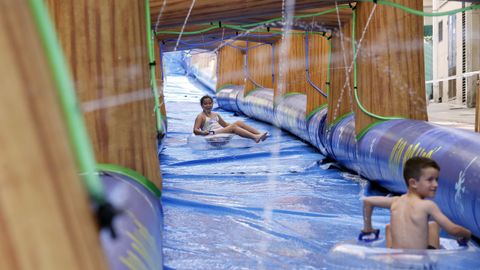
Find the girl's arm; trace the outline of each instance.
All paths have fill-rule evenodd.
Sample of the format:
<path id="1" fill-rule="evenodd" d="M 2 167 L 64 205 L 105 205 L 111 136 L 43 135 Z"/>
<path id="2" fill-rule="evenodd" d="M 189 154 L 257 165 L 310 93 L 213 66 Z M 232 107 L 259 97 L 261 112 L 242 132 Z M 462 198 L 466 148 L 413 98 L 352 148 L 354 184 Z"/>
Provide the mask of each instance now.
<path id="1" fill-rule="evenodd" d="M 193 133 L 196 135 L 208 135 L 209 133 L 208 131 L 204 131 L 200 128 L 203 126 L 205 119 L 205 117 L 201 114 L 199 114 L 196 119 L 195 122 L 193 130 Z"/>
<path id="2" fill-rule="evenodd" d="M 219 121 L 218 121 L 221 126 L 224 127 L 226 127 L 230 124 L 228 122 L 224 121 L 222 117 L 221 118 L 220 114 L 217 114 L 218 116 Z"/>

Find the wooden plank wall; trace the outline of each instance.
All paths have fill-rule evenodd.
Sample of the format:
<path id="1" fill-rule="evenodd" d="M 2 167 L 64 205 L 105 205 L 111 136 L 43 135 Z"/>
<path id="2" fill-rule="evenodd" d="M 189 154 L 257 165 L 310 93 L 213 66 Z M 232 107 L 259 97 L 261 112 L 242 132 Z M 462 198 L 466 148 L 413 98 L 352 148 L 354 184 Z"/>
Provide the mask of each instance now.
<path id="1" fill-rule="evenodd" d="M 207 78 L 211 80 L 215 80 L 216 76 L 217 69 L 216 68 L 217 62 L 217 58 L 216 53 L 210 52 L 204 52 L 200 53 L 194 53 L 191 57 L 191 65 L 195 67 L 203 73 Z"/>
<path id="2" fill-rule="evenodd" d="M 248 71 L 249 77 L 255 81 L 258 84 L 266 88 L 273 88 L 272 75 L 272 46 L 265 44 L 258 47 L 253 48 L 248 50 Z M 245 95 L 257 87 L 251 80 L 247 78 L 245 85 Z M 262 43 L 248 42 L 249 49 Z"/>
<path id="3" fill-rule="evenodd" d="M 245 82 L 244 71 L 244 63 L 243 54 L 241 50 L 228 46 L 224 46 L 218 51 L 217 60 L 218 69 L 217 80 L 217 84 L 216 88 L 218 89 L 224 85 L 227 84 L 239 85 L 243 86 Z M 235 43 L 236 46 L 241 44 Z"/>
<path id="4" fill-rule="evenodd" d="M 327 77 L 329 53 L 329 47 L 328 40 L 323 36 L 316 34 L 309 34 L 308 37 L 309 41 L 308 48 L 308 58 L 309 66 L 308 66 L 310 78 L 313 84 L 320 88 L 327 95 L 327 89 L 326 85 Z M 327 99 L 320 93 L 308 82 L 306 83 L 307 104 L 306 113 L 307 115 L 318 107 L 327 103 Z"/>
<path id="5" fill-rule="evenodd" d="M 332 124 L 339 118 L 351 112 L 355 104 L 353 93 L 353 68 L 348 73 L 348 68 L 352 62 L 351 29 L 352 26 L 350 22 L 342 25 L 341 31 L 334 32 L 332 35 L 332 51 L 330 69 L 330 90 L 328 98 L 328 108 L 327 123 Z M 347 82 L 347 76 L 349 82 Z"/>
<path id="6" fill-rule="evenodd" d="M 47 0 L 63 47 L 69 61 L 75 79 L 78 97 L 82 102 L 87 125 L 98 162 L 116 164 L 133 169 L 144 175 L 161 188 L 161 181 L 156 150 L 157 146 L 155 116 L 153 112 L 154 102 L 150 87 L 149 63 L 146 39 L 145 5 L 144 1 L 127 0 L 123 1 L 71 0 Z"/>
<path id="7" fill-rule="evenodd" d="M 427 120 L 426 106 L 423 43 L 423 17 L 407 13 L 402 10 L 382 5 L 378 5 L 365 33 L 358 56 L 358 92 L 360 100 L 364 107 L 371 112 L 383 116 L 399 116 L 411 119 Z M 357 6 L 356 38 L 358 42 L 365 27 L 374 4 L 359 2 Z M 357 134 L 378 120 L 365 114 L 356 107 L 356 130 Z M 398 0 L 394 1 L 415 10 L 423 10 L 422 1 L 410 0 Z"/>
<path id="8" fill-rule="evenodd" d="M 285 38 L 278 41 L 275 45 L 275 80 L 274 85 L 275 99 L 281 98 L 285 94 L 293 92 L 306 93 L 306 84 L 308 84 L 305 71 L 305 57 L 304 36 L 300 34 L 291 34 L 285 36 Z"/>
<path id="9" fill-rule="evenodd" d="M 209 52 L 206 52 L 202 53 L 196 53 L 191 56 L 191 60 L 192 64 L 196 66 L 198 68 L 204 70 L 209 70 L 209 72 L 212 71 L 213 73 L 216 72 L 216 57 L 215 53 Z"/>
<path id="10" fill-rule="evenodd" d="M 0 135 L 0 148 L 2 152 L 0 158 L 0 269 L 36 269 L 40 270 L 89 269 L 108 269 L 100 244 L 99 236 L 86 191 L 79 177 L 72 151 L 67 138 L 66 128 L 56 93 L 52 75 L 48 66 L 28 5 L 28 1 L 0 1 L 0 79 L 2 86 L 0 97 L 0 121 L 2 128 Z"/>

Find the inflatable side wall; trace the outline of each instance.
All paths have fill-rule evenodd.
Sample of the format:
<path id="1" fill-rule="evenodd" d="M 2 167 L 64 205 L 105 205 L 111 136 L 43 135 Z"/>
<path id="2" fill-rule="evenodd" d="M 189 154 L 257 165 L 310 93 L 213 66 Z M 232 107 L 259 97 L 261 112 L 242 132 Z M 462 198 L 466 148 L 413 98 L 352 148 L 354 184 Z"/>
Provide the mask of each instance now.
<path id="1" fill-rule="evenodd" d="M 119 270 L 122 269 L 146 269 L 151 270 L 163 268 L 162 242 L 163 216 L 159 198 L 160 192 L 153 183 L 145 182 L 149 180 L 141 181 L 124 173 L 125 169 L 116 172 L 111 170 L 102 172 L 101 177 L 107 196 L 108 201 L 121 212 L 114 218 L 113 222 L 114 236 L 110 230 L 103 229 L 100 236 L 102 244 L 111 269 Z"/>
<path id="2" fill-rule="evenodd" d="M 302 94 L 287 95 L 274 107 L 273 91 L 269 89 L 258 89 L 243 97 L 243 89 L 239 86 L 223 88 L 216 93 L 219 106 L 226 110 L 243 113 L 249 116 L 278 126 L 294 134 L 318 148 L 320 152 L 334 159 L 343 166 L 358 173 L 364 177 L 376 182 L 393 192 L 406 192 L 406 187 L 402 174 L 405 161 L 414 156 L 423 156 L 430 157 L 437 161 L 441 168 L 439 186 L 435 200 L 444 213 L 455 222 L 470 229 L 475 236 L 480 237 L 480 135 L 474 132 L 442 127 L 424 121 L 408 120 L 393 120 L 382 122 L 374 126 L 357 141 L 353 115 L 349 115 L 328 128 L 326 124 L 327 109 L 322 108 L 306 118 L 305 113 L 306 96 Z"/>

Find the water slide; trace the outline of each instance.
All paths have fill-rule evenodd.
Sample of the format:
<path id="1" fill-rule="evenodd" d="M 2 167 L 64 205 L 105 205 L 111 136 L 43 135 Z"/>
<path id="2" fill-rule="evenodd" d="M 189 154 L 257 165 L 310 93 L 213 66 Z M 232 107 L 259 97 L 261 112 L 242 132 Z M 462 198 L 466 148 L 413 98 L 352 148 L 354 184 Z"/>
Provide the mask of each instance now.
<path id="1" fill-rule="evenodd" d="M 389 192 L 366 180 L 365 175 L 396 192 L 402 192 L 405 188 L 393 177 L 401 168 L 400 164 L 388 166 L 388 160 L 397 161 L 410 153 L 428 153 L 432 146 L 423 141 L 409 150 L 410 140 L 418 137 L 412 130 L 419 132 L 433 126 L 427 123 L 413 122 L 417 127 L 407 130 L 408 121 L 393 121 L 372 129 L 362 140 L 368 144 L 355 145 L 351 117 L 347 117 L 330 130 L 325 139 L 325 110 L 321 110 L 307 119 L 299 118 L 305 98 L 301 95 L 289 95 L 274 110 L 282 108 L 283 113 L 266 114 L 273 111 L 271 96 L 267 91 L 258 90 L 240 100 L 236 97 L 243 97 L 240 87 L 227 88 L 217 93 L 216 101 L 219 106 L 214 109 L 229 122 L 242 120 L 259 129 L 273 134 L 264 142 L 243 147 L 215 147 L 199 150 L 189 144 L 194 119 L 200 111 L 199 98 L 205 94 L 193 81 L 181 76 L 167 77 L 165 96 L 169 117 L 169 132 L 160 158 L 164 182 L 162 201 L 164 216 L 163 247 L 165 269 L 353 269 L 378 269 L 402 267 L 433 267 L 437 269 L 474 268 L 480 265 L 475 252 L 457 252 L 454 256 L 442 254 L 415 254 L 420 260 L 407 259 L 404 263 L 354 259 L 352 255 L 332 256 L 331 249 L 340 243 L 347 243 L 356 238 L 362 226 L 360 198 L 365 195 L 385 195 Z M 377 210 L 373 218 L 374 226 L 382 229 L 389 221 L 389 211 Z M 437 159 L 443 168 L 441 183 L 446 182 L 452 170 L 441 159 Z M 437 202 L 444 207 L 445 201 L 445 187 L 438 191 Z M 379 146 L 389 144 L 397 150 L 391 155 Z M 434 158 L 445 152 L 442 148 L 432 152 Z M 284 129 L 280 129 L 264 122 L 271 120 Z M 471 214 L 463 223 L 473 222 L 475 215 Z M 258 119 L 262 122 L 238 115 L 241 113 Z M 398 133 L 402 140 L 392 137 L 391 133 Z M 430 134 L 428 142 L 438 140 Z M 335 159 L 336 163 L 329 163 L 326 157 Z M 401 135 L 405 128 L 411 136 Z M 337 169 L 338 164 L 350 169 Z M 465 171 L 469 177 L 471 165 Z M 366 148 L 372 151 L 362 152 Z"/>

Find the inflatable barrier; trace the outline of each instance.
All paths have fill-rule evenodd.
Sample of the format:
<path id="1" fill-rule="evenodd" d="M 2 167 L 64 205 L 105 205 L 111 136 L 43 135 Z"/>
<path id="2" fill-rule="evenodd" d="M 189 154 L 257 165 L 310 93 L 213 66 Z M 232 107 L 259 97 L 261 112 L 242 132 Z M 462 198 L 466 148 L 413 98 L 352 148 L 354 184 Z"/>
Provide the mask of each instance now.
<path id="1" fill-rule="evenodd" d="M 106 230 L 102 230 L 101 235 L 101 241 L 104 248 L 105 254 L 111 269 L 146 269 L 151 270 L 163 268 L 162 240 L 163 214 L 159 198 L 160 192 L 155 185 L 137 173 L 128 169 L 109 164 L 100 165 L 101 172 L 100 176 L 106 192 L 108 201 L 111 202 L 114 207 L 120 211 L 118 215 L 114 218 L 113 231 Z"/>

